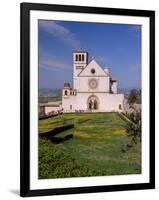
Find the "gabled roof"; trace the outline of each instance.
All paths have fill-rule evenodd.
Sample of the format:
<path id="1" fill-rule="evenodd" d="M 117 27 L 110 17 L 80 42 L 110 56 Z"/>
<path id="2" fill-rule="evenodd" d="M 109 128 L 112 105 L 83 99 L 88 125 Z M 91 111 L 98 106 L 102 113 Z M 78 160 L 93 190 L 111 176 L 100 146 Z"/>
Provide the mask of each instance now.
<path id="1" fill-rule="evenodd" d="M 103 68 L 97 63 L 95 59 L 92 59 L 87 65 L 78 75 L 79 76 L 89 76 L 87 75 L 94 76 L 107 76 L 107 75 Z M 92 74 L 91 72 L 91 69 L 95 69 L 96 73 L 95 71 L 95 74 Z"/>

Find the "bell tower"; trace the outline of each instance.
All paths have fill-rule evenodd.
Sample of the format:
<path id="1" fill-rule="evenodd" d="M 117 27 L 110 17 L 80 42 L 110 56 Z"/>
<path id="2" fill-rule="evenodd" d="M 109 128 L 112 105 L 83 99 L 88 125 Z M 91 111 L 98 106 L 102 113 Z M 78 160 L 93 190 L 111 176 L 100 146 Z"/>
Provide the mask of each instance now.
<path id="1" fill-rule="evenodd" d="M 77 89 L 77 84 L 78 74 L 87 66 L 88 62 L 88 52 L 84 51 L 86 50 L 81 49 L 79 50 L 75 50 L 73 53 L 73 85 L 74 89 Z"/>

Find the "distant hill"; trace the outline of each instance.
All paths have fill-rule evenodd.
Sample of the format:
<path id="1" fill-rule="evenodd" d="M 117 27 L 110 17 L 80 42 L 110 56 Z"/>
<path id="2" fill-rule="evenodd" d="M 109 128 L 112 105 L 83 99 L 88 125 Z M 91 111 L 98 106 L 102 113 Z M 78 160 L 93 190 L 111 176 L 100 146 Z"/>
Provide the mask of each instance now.
<path id="1" fill-rule="evenodd" d="M 44 96 L 53 97 L 61 95 L 62 89 L 39 89 L 39 96 Z"/>
<path id="2" fill-rule="evenodd" d="M 62 100 L 62 89 L 39 89 L 39 103 L 44 103 L 52 101 L 52 102 L 54 101 L 58 101 Z"/>

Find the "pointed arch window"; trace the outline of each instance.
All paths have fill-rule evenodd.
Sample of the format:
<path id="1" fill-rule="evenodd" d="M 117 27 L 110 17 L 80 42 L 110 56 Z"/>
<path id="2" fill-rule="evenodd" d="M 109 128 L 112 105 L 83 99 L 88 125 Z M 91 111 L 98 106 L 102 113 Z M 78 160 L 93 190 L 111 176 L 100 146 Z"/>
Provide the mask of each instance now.
<path id="1" fill-rule="evenodd" d="M 65 90 L 65 94 L 67 97 L 68 92 L 67 94 L 67 90 Z"/>

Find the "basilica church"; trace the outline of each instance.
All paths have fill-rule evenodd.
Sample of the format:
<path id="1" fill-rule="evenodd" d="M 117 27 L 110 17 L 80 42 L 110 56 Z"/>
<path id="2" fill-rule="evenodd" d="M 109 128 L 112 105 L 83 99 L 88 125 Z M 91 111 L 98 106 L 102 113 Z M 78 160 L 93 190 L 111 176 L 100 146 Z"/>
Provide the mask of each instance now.
<path id="1" fill-rule="evenodd" d="M 64 83 L 64 87 L 62 91 L 62 106 L 63 112 L 79 112 L 77 111 L 84 112 L 112 112 L 116 111 L 121 112 L 123 111 L 123 107 L 124 95 L 118 93 L 117 88 L 117 80 L 110 75 L 110 68 L 104 68 L 99 65 L 95 59 L 88 62 L 88 52 L 82 49 L 73 52 L 73 87 L 68 83 Z"/>

